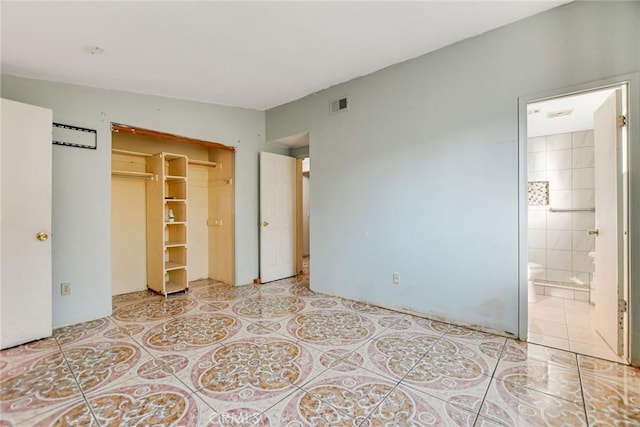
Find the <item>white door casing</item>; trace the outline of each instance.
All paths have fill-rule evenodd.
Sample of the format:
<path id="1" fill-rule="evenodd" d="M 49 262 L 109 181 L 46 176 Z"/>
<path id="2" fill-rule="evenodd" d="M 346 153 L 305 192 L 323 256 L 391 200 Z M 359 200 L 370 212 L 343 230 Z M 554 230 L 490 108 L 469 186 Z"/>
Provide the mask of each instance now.
<path id="1" fill-rule="evenodd" d="M 595 225 L 597 232 L 595 241 L 594 314 L 595 328 L 611 348 L 618 354 L 622 354 L 622 325 L 619 319 L 619 299 L 623 298 L 623 277 L 621 269 L 622 242 L 621 233 L 622 221 L 621 194 L 622 130 L 617 124 L 617 119 L 621 112 L 621 90 L 617 89 L 594 113 L 595 205 Z"/>
<path id="2" fill-rule="evenodd" d="M 260 281 L 264 283 L 296 275 L 296 158 L 264 152 L 260 152 Z"/>
<path id="3" fill-rule="evenodd" d="M 0 176 L 0 235 L 1 243 L 0 298 L 0 348 L 10 347 L 52 335 L 52 269 L 50 232 L 51 228 L 52 166 L 52 110 L 3 99 L 1 103 Z M 39 241 L 37 233 L 46 233 L 41 236 Z"/>

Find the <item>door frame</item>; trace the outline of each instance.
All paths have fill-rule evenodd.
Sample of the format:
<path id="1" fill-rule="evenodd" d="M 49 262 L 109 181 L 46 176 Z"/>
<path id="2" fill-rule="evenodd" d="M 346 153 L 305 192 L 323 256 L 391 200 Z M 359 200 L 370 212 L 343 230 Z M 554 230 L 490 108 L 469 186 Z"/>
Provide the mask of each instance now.
<path id="1" fill-rule="evenodd" d="M 627 85 L 627 157 L 626 161 L 627 175 L 627 198 L 628 238 L 624 250 L 626 254 L 640 253 L 640 225 L 633 222 L 633 216 L 640 216 L 640 146 L 638 122 L 638 114 L 640 110 L 640 73 L 632 73 L 591 82 L 525 95 L 518 98 L 518 277 L 518 335 L 520 340 L 526 341 L 528 337 L 528 282 L 527 273 L 528 251 L 527 164 L 527 104 L 612 87 Z M 627 256 L 629 263 L 623 279 L 628 309 L 624 317 L 623 334 L 623 356 L 635 366 L 640 365 L 640 264 L 631 262 L 631 257 Z M 624 262 L 625 255 L 623 253 L 617 262 Z"/>

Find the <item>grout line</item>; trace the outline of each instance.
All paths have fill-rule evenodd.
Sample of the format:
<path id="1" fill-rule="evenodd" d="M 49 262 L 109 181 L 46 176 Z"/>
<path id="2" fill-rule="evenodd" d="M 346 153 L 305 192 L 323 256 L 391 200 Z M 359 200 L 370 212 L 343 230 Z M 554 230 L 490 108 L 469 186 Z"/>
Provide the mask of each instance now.
<path id="1" fill-rule="evenodd" d="M 86 395 L 80 384 L 76 375 L 69 361 L 56 337 L 56 342 L 60 348 L 60 352 L 64 360 L 65 364 L 66 364 L 81 395 L 93 419 L 97 425 L 101 425 L 100 424 L 97 417 L 90 405 L 89 400 Z"/>
<path id="2" fill-rule="evenodd" d="M 578 363 L 578 359 L 577 354 L 575 354 L 577 367 L 578 369 L 578 375 L 582 400 L 585 419 L 586 424 L 589 425 L 589 421 L 587 411 L 586 404 L 586 400 L 584 394 L 584 389 L 580 364 Z"/>
<path id="3" fill-rule="evenodd" d="M 495 374 L 502 358 L 505 353 L 507 345 L 507 341 L 506 338 L 499 355 L 498 360 L 494 369 L 489 378 L 491 378 L 480 403 L 476 417 L 474 421 L 474 426 L 478 421 L 482 407 L 483 407 L 487 397 L 489 390 L 494 382 L 495 378 Z"/>

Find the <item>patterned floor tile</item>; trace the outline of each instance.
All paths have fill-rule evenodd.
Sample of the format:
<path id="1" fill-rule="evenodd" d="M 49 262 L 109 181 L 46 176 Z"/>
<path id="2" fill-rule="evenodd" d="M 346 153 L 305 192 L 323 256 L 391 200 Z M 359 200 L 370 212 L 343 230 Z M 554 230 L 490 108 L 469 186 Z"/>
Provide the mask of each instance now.
<path id="1" fill-rule="evenodd" d="M 259 427 L 263 427 L 276 426 L 277 424 L 269 422 L 268 416 L 258 409 L 247 407 L 240 407 L 232 409 L 222 413 L 219 413 L 208 407 L 202 413 L 200 426 L 207 427 L 240 427 L 244 426 Z"/>
<path id="2" fill-rule="evenodd" d="M 509 425 L 503 423 L 496 420 L 490 419 L 485 417 L 479 416 L 476 420 L 474 427 L 502 427 L 507 426 Z"/>
<path id="3" fill-rule="evenodd" d="M 318 310 L 296 315 L 287 322 L 287 330 L 294 338 L 307 343 L 317 348 L 337 347 L 349 349 L 357 348 L 376 334 L 376 325 L 365 316 L 346 310 L 330 310 Z"/>
<path id="4" fill-rule="evenodd" d="M 625 365 L 587 356 L 577 355 L 580 372 L 583 374 L 587 374 L 623 382 L 628 385 L 640 387 L 640 368 L 637 368 Z"/>
<path id="5" fill-rule="evenodd" d="M 431 348 L 425 356 L 422 362 L 428 364 L 427 366 L 438 366 L 442 373 L 451 377 L 459 377 L 464 376 L 466 371 L 475 372 L 479 371 L 482 375 L 492 376 L 498 363 L 502 349 L 501 340 L 488 340 L 480 342 L 476 341 L 455 340 L 449 338 L 445 335 Z"/>
<path id="6" fill-rule="evenodd" d="M 308 274 L 271 283 L 237 287 L 209 280 L 197 280 L 186 293 L 164 297 L 145 291 L 113 298 L 113 316 L 57 329 L 54 337 L 0 351 L 0 427 L 43 425 L 127 425 L 234 426 L 401 426 L 446 425 L 507 426 L 586 425 L 587 418 L 592 425 L 640 425 L 640 369 L 539 345 L 521 342 L 470 329 L 310 291 Z M 550 300 L 548 311 L 561 306 Z"/>
<path id="7" fill-rule="evenodd" d="M 220 344 L 224 341 L 230 339 L 242 329 L 244 322 L 239 318 L 224 314 L 210 313 L 212 314 L 201 314 L 187 315 L 172 319 L 157 325 L 145 333 L 139 341 L 155 355 L 165 352 L 185 351 L 189 352 Z"/>
<path id="8" fill-rule="evenodd" d="M 120 321 L 125 322 L 142 322 L 164 320 L 184 314 L 195 308 L 197 304 L 196 300 L 180 296 L 172 296 L 165 298 L 160 297 L 156 298 L 149 298 L 142 301 L 124 306 L 113 310 L 112 317 L 116 322 Z"/>
<path id="9" fill-rule="evenodd" d="M 100 425 L 118 426 L 167 425 L 188 427 L 201 425 L 201 413 L 207 406 L 198 401 L 192 393 L 178 381 L 173 378 L 160 383 L 146 383 L 138 381 L 120 382 L 87 395 L 88 406 L 83 402 L 63 408 L 51 416 L 50 420 L 54 422 L 66 419 L 72 421 L 78 418 L 87 419 L 89 409 L 96 417 Z"/>
<path id="10" fill-rule="evenodd" d="M 511 426 L 587 426 L 583 405 L 555 397 L 497 379 L 493 379 L 484 402 L 480 411 L 480 416 Z"/>
<path id="11" fill-rule="evenodd" d="M 306 304 L 303 299 L 289 295 L 260 295 L 246 298 L 239 302 L 233 305 L 232 309 L 234 313 L 245 318 L 260 320 L 268 320 L 288 317 L 301 311 L 305 308 Z"/>
<path id="12" fill-rule="evenodd" d="M 302 298 L 322 298 L 327 296 L 309 289 L 308 284 L 304 284 L 296 284 L 288 288 L 287 291 L 290 294 Z"/>
<path id="13" fill-rule="evenodd" d="M 299 427 L 333 426 L 342 427 L 352 427 L 358 425 L 365 420 L 362 417 L 354 418 L 347 412 L 341 410 L 330 405 L 309 393 L 300 390 L 291 394 L 261 414 L 258 426 Z"/>
<path id="14" fill-rule="evenodd" d="M 383 375 L 397 382 L 404 378 L 420 361 L 427 353 L 439 340 L 440 336 L 427 331 L 414 332 L 414 330 L 398 332 L 394 331 L 381 334 L 372 339 L 362 351 L 365 355 L 363 367 L 378 374 Z"/>
<path id="15" fill-rule="evenodd" d="M 15 424 L 10 425 L 21 426 L 56 427 L 60 426 L 77 427 L 99 427 L 98 423 L 85 400 L 83 398 L 79 398 L 62 406 L 63 407 L 40 413 L 33 417 Z M 0 426 L 4 426 L 1 422 Z"/>
<path id="16" fill-rule="evenodd" d="M 407 315 L 402 321 L 395 325 L 394 325 L 393 329 L 412 329 L 425 330 L 440 336 L 442 336 L 454 325 L 447 324 L 439 321 L 413 315 Z M 411 325 L 411 328 L 407 328 L 408 325 Z"/>
<path id="17" fill-rule="evenodd" d="M 549 363 L 530 359 L 520 362 L 512 362 L 502 359 L 495 373 L 495 378 L 557 397 L 572 401 L 579 404 L 583 404 L 581 384 L 580 383 L 580 377 L 577 371 Z"/>
<path id="18" fill-rule="evenodd" d="M 69 366 L 61 351 L 55 351 L 35 356 L 2 372 L 0 384 L 0 411 L 3 419 L 10 420 L 15 423 L 35 416 L 39 413 L 47 411 L 64 404 L 81 398 L 81 392 Z"/>
<path id="19" fill-rule="evenodd" d="M 112 341 L 96 340 L 63 347 L 63 353 L 74 377 L 84 394 L 104 387 L 111 383 L 128 379 L 138 379 L 137 370 L 146 363 L 153 360 L 152 356 L 131 340 L 124 341 Z"/>
<path id="20" fill-rule="evenodd" d="M 502 359 L 512 362 L 521 362 L 530 359 L 546 362 L 564 367 L 570 369 L 577 370 L 577 362 L 576 355 L 570 352 L 530 343 L 508 339 L 505 348 Z"/>
<path id="21" fill-rule="evenodd" d="M 302 314 L 309 312 L 320 310 L 339 309 L 343 308 L 342 303 L 342 299 L 334 296 L 319 295 L 311 298 L 305 297 L 300 297 L 306 302 L 306 307 L 297 313 Z"/>
<path id="22" fill-rule="evenodd" d="M 53 335 L 61 347 L 77 344 L 82 342 L 95 340 L 101 338 L 110 339 L 110 340 L 123 338 L 127 334 L 126 330 L 119 330 L 120 326 L 109 317 L 107 317 L 75 325 L 67 326 L 62 328 L 54 329 Z"/>
<path id="23" fill-rule="evenodd" d="M 634 386 L 614 380 L 588 374 L 582 374 L 582 381 L 584 392 L 584 396 L 587 414 L 590 425 L 640 425 L 640 386 L 636 381 Z M 633 384 L 634 380 L 629 383 Z"/>
<path id="24" fill-rule="evenodd" d="M 374 427 L 392 426 L 421 426 L 430 425 L 453 426 L 473 426 L 477 413 L 468 411 L 426 394 L 410 388 L 399 385 L 391 391 L 373 411 L 362 425 Z"/>
<path id="25" fill-rule="evenodd" d="M 353 372 L 339 373 L 332 372 L 321 376 L 303 386 L 301 391 L 296 392 L 290 401 L 287 412 L 291 411 L 300 412 L 309 411 L 313 414 L 313 408 L 317 407 L 317 400 L 307 401 L 305 397 L 309 395 L 323 402 L 333 408 L 330 412 L 339 419 L 343 418 L 339 424 L 344 425 L 354 425 L 346 423 L 354 419 L 358 423 L 363 422 L 395 387 L 396 383 L 380 376 L 375 375 L 360 368 Z M 325 410 L 324 405 L 319 405 L 321 409 Z M 310 415 L 305 416 L 308 420 Z"/>
<path id="26" fill-rule="evenodd" d="M 253 285 L 238 286 L 226 285 L 217 285 L 213 286 L 206 286 L 195 289 L 189 294 L 194 300 L 212 302 L 231 302 L 236 303 L 245 298 L 259 294 L 259 288 Z"/>
<path id="27" fill-rule="evenodd" d="M 124 294 L 112 296 L 112 307 L 113 311 L 120 308 L 124 307 L 130 304 L 137 303 L 149 299 L 156 299 L 163 298 L 156 293 L 149 290 L 145 290 Z"/>
<path id="28" fill-rule="evenodd" d="M 0 351 L 0 379 L 4 371 L 13 369 L 15 366 L 23 364 L 27 360 L 40 356 L 46 355 L 52 352 L 56 352 L 60 350 L 57 340 L 53 337 L 50 337 L 6 349 Z"/>
<path id="29" fill-rule="evenodd" d="M 216 349 L 204 352 L 190 367 L 188 383 L 206 403 L 217 412 L 223 413 L 251 404 L 250 408 L 263 411 L 297 389 L 294 384 L 304 383 L 313 377 L 316 363 L 314 355 L 306 349 L 292 341 L 270 337 L 259 337 L 233 341 Z"/>

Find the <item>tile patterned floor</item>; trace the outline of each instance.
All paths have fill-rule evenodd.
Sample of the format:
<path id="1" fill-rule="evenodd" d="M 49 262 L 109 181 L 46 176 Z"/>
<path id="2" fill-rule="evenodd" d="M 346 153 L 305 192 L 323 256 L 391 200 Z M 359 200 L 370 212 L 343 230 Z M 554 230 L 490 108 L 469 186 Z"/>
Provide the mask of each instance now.
<path id="1" fill-rule="evenodd" d="M 594 317 L 594 306 L 588 302 L 564 299 L 556 297 L 538 295 L 536 303 L 529 303 L 529 341 L 535 343 L 617 362 L 625 362 L 622 358 L 618 357 L 595 330 Z"/>
<path id="2" fill-rule="evenodd" d="M 623 365 L 382 309 L 370 305 L 311 292 L 305 276 L 264 285 L 234 287 L 208 281 L 194 282 L 188 293 L 165 298 L 146 292 L 115 296 L 113 316 L 55 330 L 54 337 L 7 350 L 0 353 L 0 426 L 298 426 L 474 426 L 640 425 L 640 370 Z"/>

